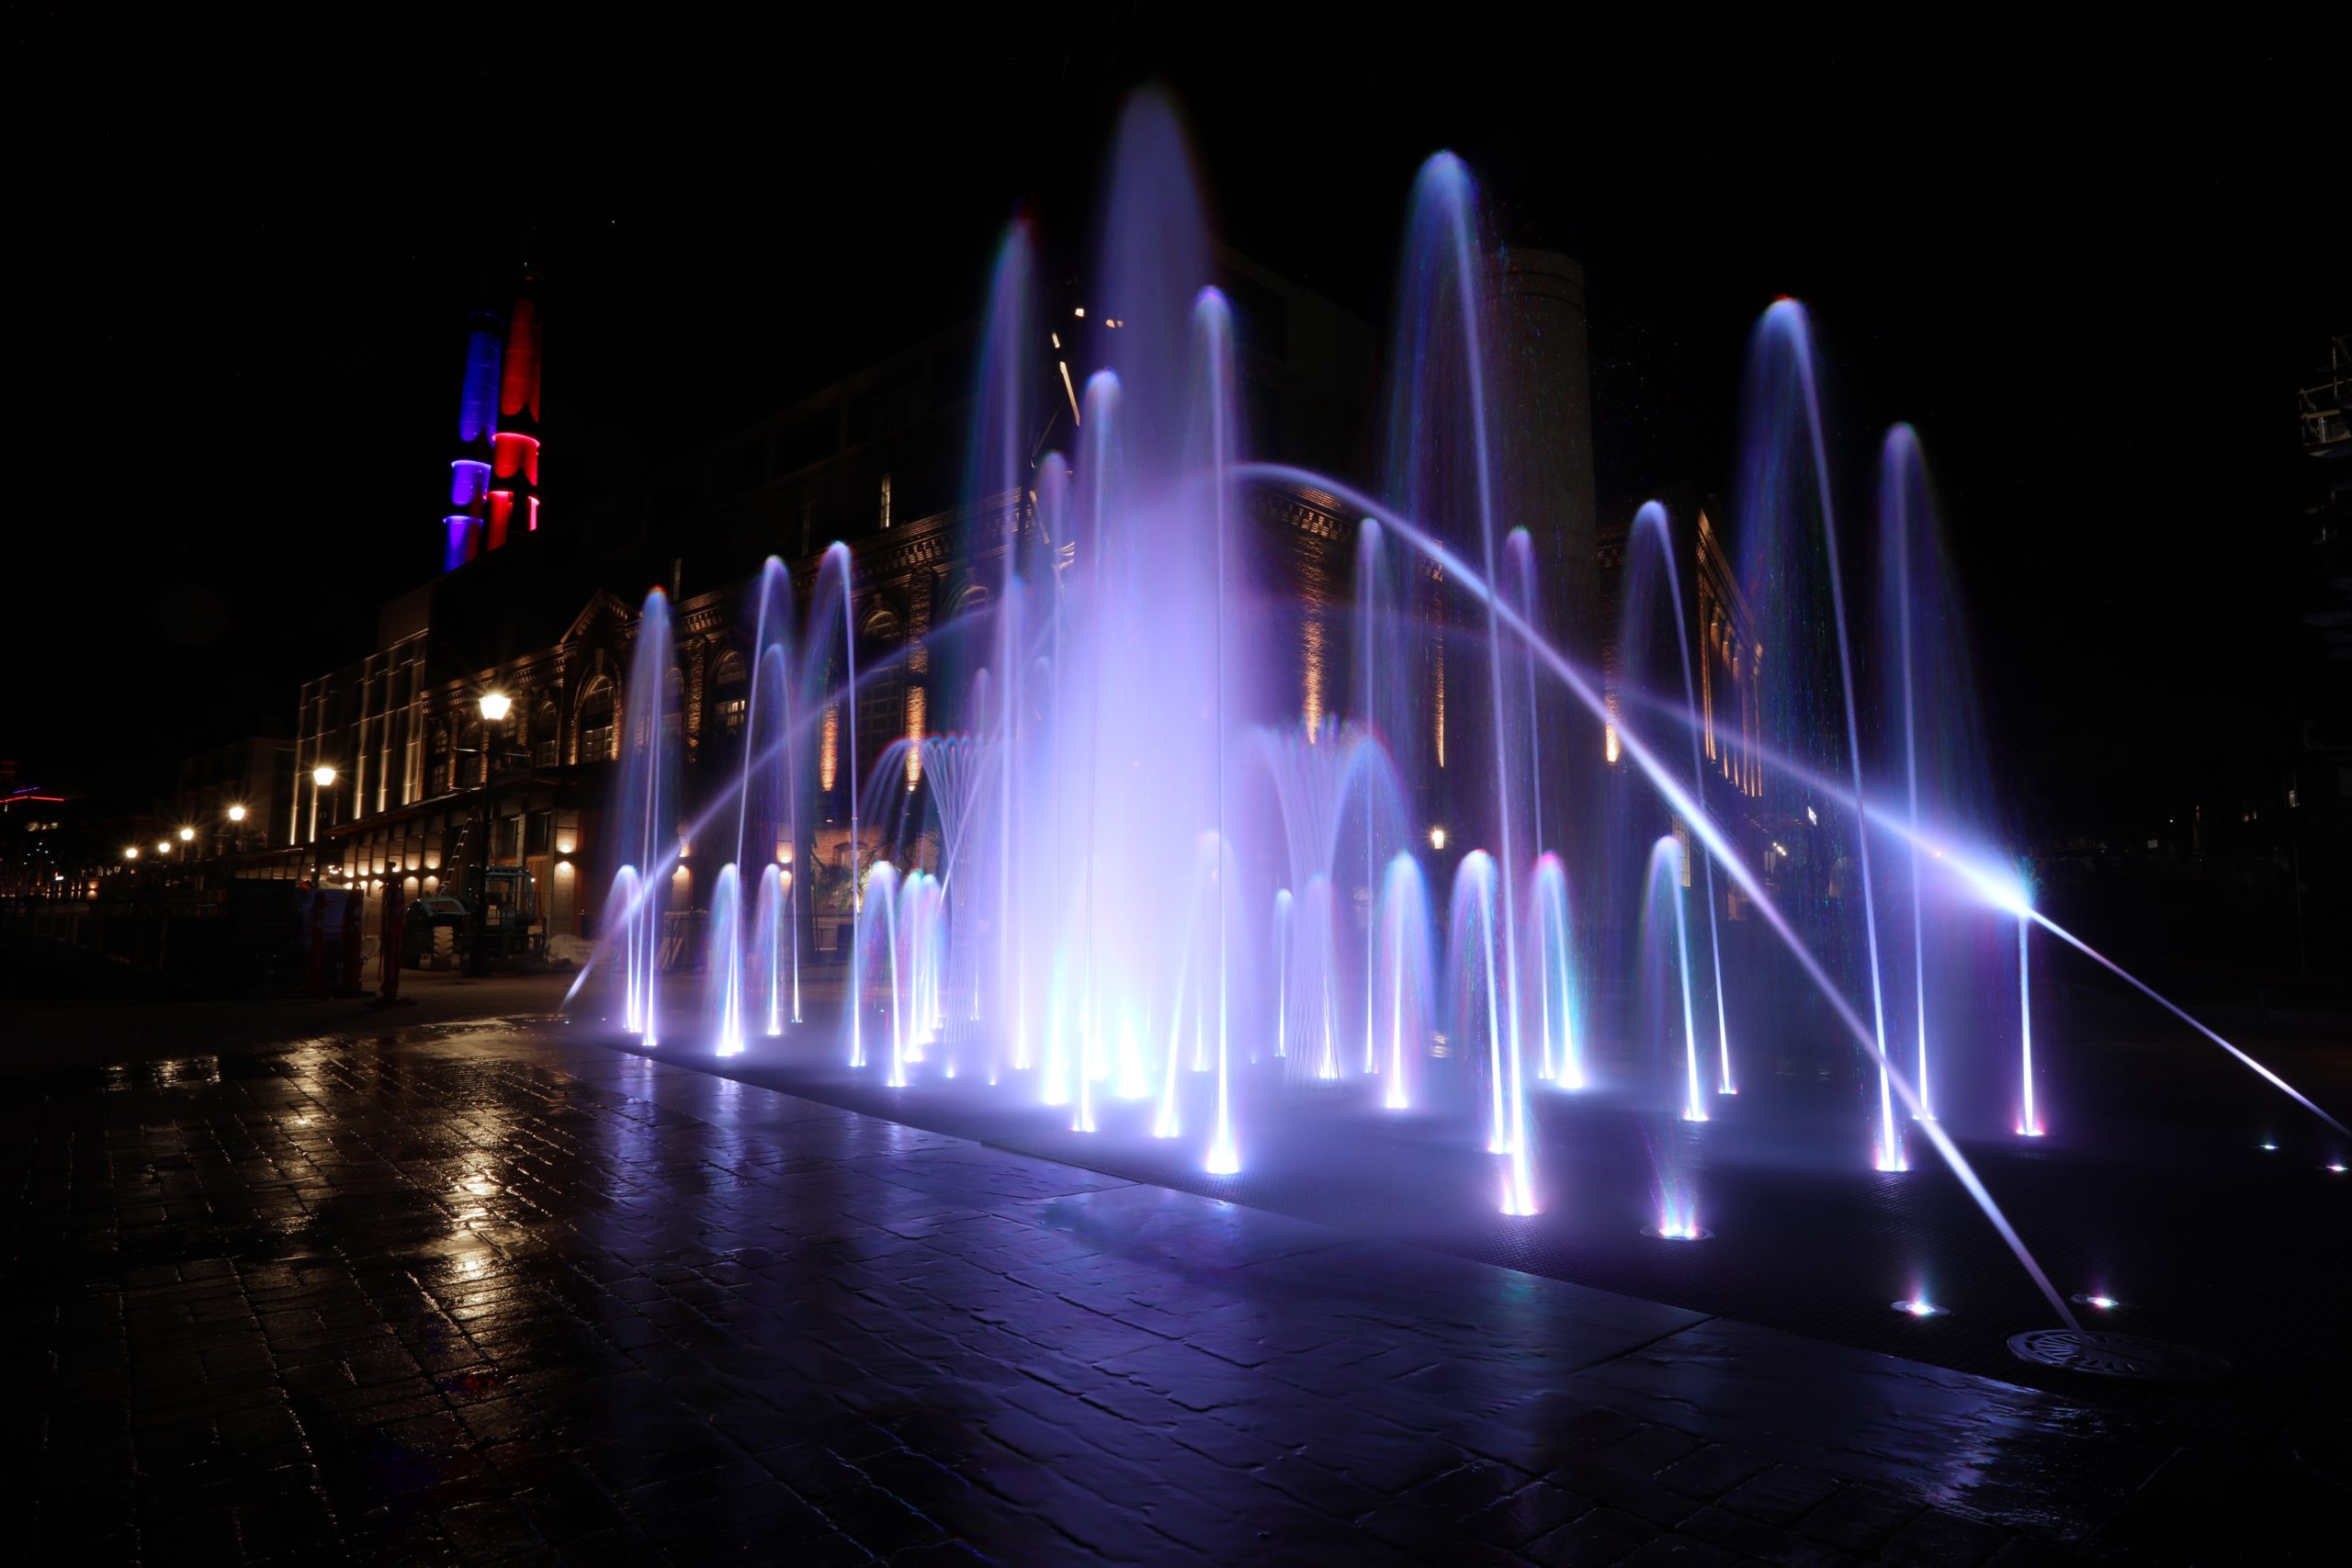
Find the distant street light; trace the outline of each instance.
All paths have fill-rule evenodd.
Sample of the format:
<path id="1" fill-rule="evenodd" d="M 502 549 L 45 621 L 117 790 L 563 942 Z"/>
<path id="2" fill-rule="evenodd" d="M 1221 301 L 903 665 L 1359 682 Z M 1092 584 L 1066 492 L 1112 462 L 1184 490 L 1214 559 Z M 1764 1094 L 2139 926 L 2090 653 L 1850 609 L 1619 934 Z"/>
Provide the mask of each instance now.
<path id="1" fill-rule="evenodd" d="M 178 831 L 177 836 L 183 843 L 192 842 L 196 835 L 192 826 L 183 826 Z"/>
<path id="2" fill-rule="evenodd" d="M 322 788 L 331 786 L 335 781 L 338 773 L 333 765 L 322 764 L 313 770 L 312 777 L 315 784 Z"/>
<path id="3" fill-rule="evenodd" d="M 480 700 L 480 710 L 484 719 L 493 723 L 503 721 L 509 714 L 512 705 L 510 697 L 503 693 L 493 691 L 483 694 Z"/>
<path id="4" fill-rule="evenodd" d="M 139 857 L 140 852 L 137 846 L 133 845 L 125 847 L 124 857 L 127 861 L 136 861 Z"/>
<path id="5" fill-rule="evenodd" d="M 228 819 L 233 823 L 242 823 L 247 816 L 247 808 L 242 805 L 232 805 L 227 811 Z"/>
<path id="6" fill-rule="evenodd" d="M 160 840 L 155 844 L 156 851 L 160 853 L 168 853 L 171 847 L 169 840 Z"/>

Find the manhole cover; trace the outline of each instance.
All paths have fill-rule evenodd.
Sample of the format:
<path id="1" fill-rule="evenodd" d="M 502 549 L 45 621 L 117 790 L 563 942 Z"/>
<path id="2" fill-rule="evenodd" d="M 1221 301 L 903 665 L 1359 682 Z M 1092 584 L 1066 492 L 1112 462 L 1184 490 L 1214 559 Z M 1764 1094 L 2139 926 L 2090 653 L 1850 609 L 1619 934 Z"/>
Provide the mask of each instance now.
<path id="1" fill-rule="evenodd" d="M 2161 1340 L 2107 1331 L 2051 1328 L 2013 1335 L 2007 1343 L 2013 1354 L 2023 1360 L 2093 1375 L 2131 1380 L 2181 1382 L 2210 1382 L 2226 1375 L 2231 1369 L 2225 1359 L 2203 1351 Z"/>

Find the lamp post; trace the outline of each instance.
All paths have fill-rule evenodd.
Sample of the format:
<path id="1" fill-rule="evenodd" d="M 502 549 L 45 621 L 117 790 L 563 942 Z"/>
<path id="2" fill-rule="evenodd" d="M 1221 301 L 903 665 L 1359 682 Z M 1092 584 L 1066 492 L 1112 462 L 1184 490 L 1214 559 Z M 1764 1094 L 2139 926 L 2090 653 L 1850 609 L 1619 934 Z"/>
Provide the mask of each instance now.
<path id="1" fill-rule="evenodd" d="M 318 845 L 318 807 L 320 795 L 335 783 L 338 772 L 333 764 L 320 763 L 311 773 L 314 787 L 311 823 L 311 847 L 313 859 L 311 883 L 315 889 L 319 885 L 322 861 Z"/>
<path id="2" fill-rule="evenodd" d="M 486 977 L 491 972 L 488 935 L 488 872 L 492 816 L 492 781 L 497 759 L 503 756 L 494 728 L 504 722 L 512 708 L 511 697 L 494 689 L 481 696 L 478 706 L 484 723 L 482 772 L 476 816 L 479 826 L 468 874 L 475 893 L 469 920 L 471 933 L 465 971 L 471 977 Z"/>

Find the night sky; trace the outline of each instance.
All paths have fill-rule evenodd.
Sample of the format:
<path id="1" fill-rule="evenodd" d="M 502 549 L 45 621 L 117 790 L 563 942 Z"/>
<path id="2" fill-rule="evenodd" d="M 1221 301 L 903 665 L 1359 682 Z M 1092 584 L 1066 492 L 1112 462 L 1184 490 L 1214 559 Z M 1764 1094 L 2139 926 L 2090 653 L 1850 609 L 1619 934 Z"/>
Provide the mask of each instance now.
<path id="1" fill-rule="evenodd" d="M 552 72 L 526 134 L 458 138 L 438 95 L 411 104 L 314 81 L 279 101 L 185 75 L 73 107 L 74 73 L 17 108 L 17 230 L 15 580 L 0 742 L 19 780 L 159 801 L 178 756 L 290 718 L 299 682 L 368 651 L 377 604 L 434 570 L 465 319 L 526 256 L 543 275 L 548 322 L 544 488 L 550 527 L 578 501 L 977 310 L 999 230 L 1024 207 L 1060 255 L 1080 256 L 1120 97 L 1156 76 L 1184 104 L 1224 238 L 1382 325 L 1408 193 L 1419 159 L 1450 145 L 1481 173 L 1506 235 L 1571 250 L 1588 268 L 1603 496 L 1684 482 L 1725 491 L 1747 330 L 1776 294 L 1809 303 L 1830 366 L 1838 456 L 1859 499 L 1883 424 L 1906 417 L 1922 432 L 1975 623 L 1992 728 L 2023 797 L 2052 812 L 2143 809 L 2194 792 L 2250 733 L 2326 699 L 2298 611 L 2320 592 L 2299 514 L 2311 477 L 2297 446 L 2292 392 L 2352 317 L 2339 135 L 2332 180 L 2282 105 L 2326 101 L 2325 51 L 2290 36 L 2256 49 L 2200 38 L 2195 51 L 1921 40 L 1903 55 L 1753 50 L 1696 62 L 1657 49 L 1563 58 L 1525 35 L 1375 53 L 1170 43 L 1119 28 L 1042 42 L 943 44 L 937 64 L 869 49 L 841 65 L 720 37 L 685 46 L 773 60 L 775 74 L 700 93 L 667 75 L 659 100 Z M 1494 60 L 1543 55 L 1543 73 L 1497 73 Z"/>

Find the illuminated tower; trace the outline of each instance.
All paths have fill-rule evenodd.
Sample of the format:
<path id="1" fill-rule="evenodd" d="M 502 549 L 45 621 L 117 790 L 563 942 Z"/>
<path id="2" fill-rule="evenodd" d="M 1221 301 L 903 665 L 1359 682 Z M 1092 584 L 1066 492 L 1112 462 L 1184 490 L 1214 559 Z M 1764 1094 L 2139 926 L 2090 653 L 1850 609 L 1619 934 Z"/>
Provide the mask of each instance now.
<path id="1" fill-rule="evenodd" d="M 538 527 L 539 427 L 541 377 L 541 328 L 535 280 L 526 274 L 509 312 L 499 379 L 498 413 L 484 527 L 485 548 L 497 549 L 506 543 L 511 534 L 533 532 Z"/>
<path id="2" fill-rule="evenodd" d="M 473 318 L 468 335 L 458 434 L 458 456 L 453 459 L 448 513 L 444 520 L 446 536 L 444 570 L 454 570 L 479 553 L 492 479 L 500 389 L 501 331 L 503 324 L 495 314 L 485 312 Z"/>
<path id="3" fill-rule="evenodd" d="M 501 548 L 514 534 L 537 530 L 540 402 L 540 323 L 535 281 L 526 274 L 506 315 L 486 312 L 473 318 L 468 337 L 456 456 L 453 459 L 448 513 L 445 517 L 444 570 L 453 570 L 485 550 Z"/>

